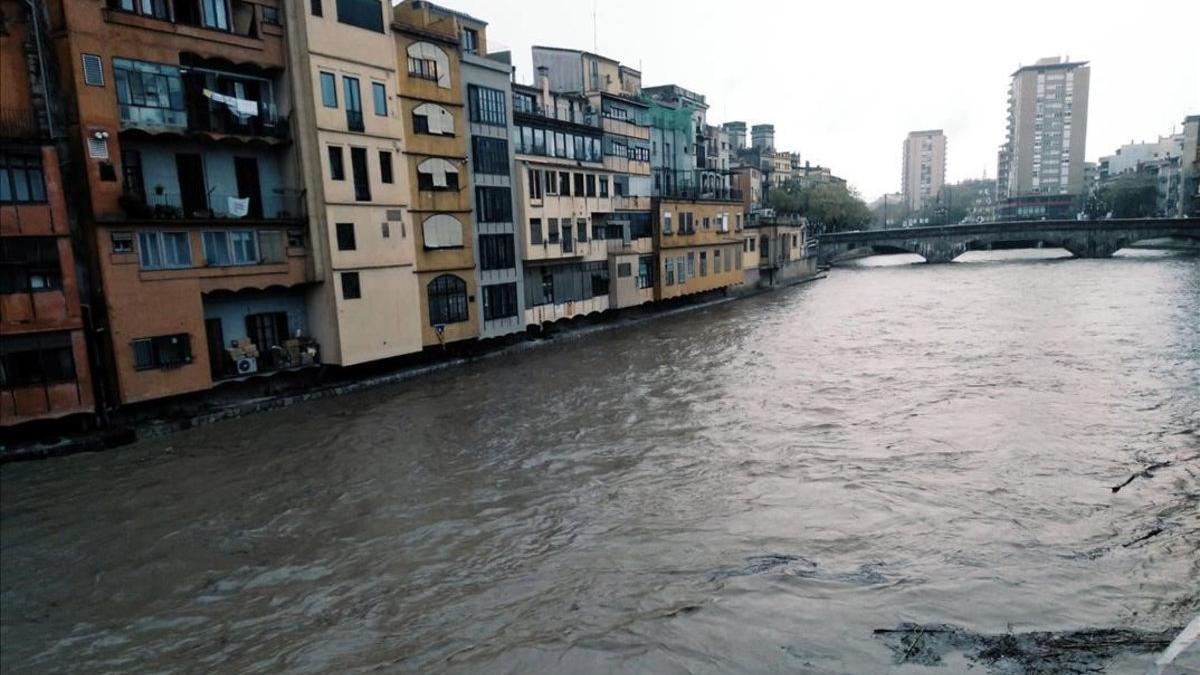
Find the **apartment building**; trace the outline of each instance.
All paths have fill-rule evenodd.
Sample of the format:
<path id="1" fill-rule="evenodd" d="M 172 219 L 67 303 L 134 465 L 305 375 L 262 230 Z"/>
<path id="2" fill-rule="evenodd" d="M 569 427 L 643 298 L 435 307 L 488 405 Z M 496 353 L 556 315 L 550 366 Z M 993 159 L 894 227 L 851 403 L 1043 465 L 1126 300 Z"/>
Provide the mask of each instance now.
<path id="1" fill-rule="evenodd" d="M 409 0 L 394 7 L 395 52 L 400 62 L 400 107 L 405 126 L 405 160 L 411 186 L 410 208 L 413 224 L 422 342 L 427 348 L 480 337 L 480 323 L 476 269 L 476 235 L 472 222 L 472 188 L 468 163 L 469 124 L 463 94 L 460 41 L 475 40 L 475 50 L 484 48 L 481 23 L 420 0 Z M 483 218 L 501 225 L 510 221 L 511 199 L 503 188 L 485 191 L 490 202 L 477 206 L 488 210 Z"/>
<path id="2" fill-rule="evenodd" d="M 1033 65 L 1020 68 L 1012 74 L 1009 89 L 1007 135 L 998 155 L 997 197 L 1000 219 L 1051 217 L 1058 218 L 1069 216 L 1084 184 L 1084 158 L 1086 135 L 1090 68 L 1085 60 L 1073 62 L 1057 57 L 1042 58 Z"/>
<path id="3" fill-rule="evenodd" d="M 67 201 L 58 143 L 66 132 L 55 95 L 54 63 L 48 40 L 49 21 L 43 4 L 30 5 L 20 0 L 0 0 L 0 133 L 0 427 L 77 415 L 89 421 L 95 403 Z"/>
<path id="4" fill-rule="evenodd" d="M 475 267 L 481 318 L 480 338 L 491 338 L 522 331 L 526 328 L 524 282 L 518 251 L 516 224 L 517 213 L 513 201 L 513 149 L 510 143 L 513 133 L 511 109 L 513 69 L 509 52 L 489 54 L 487 46 L 486 23 L 472 17 L 441 8 L 430 10 L 458 18 L 460 25 L 460 51 L 462 94 L 466 101 L 470 136 L 469 167 L 473 186 L 472 223 L 475 238 Z"/>
<path id="5" fill-rule="evenodd" d="M 680 198 L 655 198 L 655 249 L 661 262 L 660 274 L 656 275 L 655 300 L 662 300 L 736 286 L 744 284 L 742 232 L 746 215 L 740 200 L 730 199 Z"/>
<path id="6" fill-rule="evenodd" d="M 540 87 L 514 91 L 514 104 L 533 137 L 530 147 L 523 131 L 517 159 L 544 165 L 541 198 L 529 198 L 530 165 L 517 173 L 524 182 L 523 221 L 527 223 L 525 281 L 530 325 L 606 309 L 632 306 L 652 300 L 654 262 L 652 245 L 649 105 L 641 98 L 641 73 L 612 59 L 582 51 L 549 47 L 533 47 L 533 60 Z M 557 166 L 557 185 L 550 185 L 543 156 L 548 155 L 584 171 L 564 171 Z M 545 232 L 539 253 L 535 229 L 539 211 Z M 564 266 L 547 264 L 550 259 L 576 258 Z M 545 148 L 538 142 L 539 133 L 545 134 Z M 581 231 L 589 241 L 580 241 Z"/>
<path id="7" fill-rule="evenodd" d="M 219 381 L 317 363 L 322 352 L 314 338 L 305 299 L 311 277 L 303 188 L 294 157 L 281 6 L 275 1 L 129 0 L 50 0 L 48 7 L 60 65 L 58 87 L 71 113 L 66 132 L 77 151 L 76 176 L 84 205 L 80 216 L 91 253 L 93 318 L 101 329 L 110 402 L 130 403 L 206 389 Z"/>
<path id="8" fill-rule="evenodd" d="M 903 145 L 902 190 L 905 209 L 909 211 L 920 211 L 936 200 L 944 185 L 945 177 L 946 137 L 941 130 L 910 131 Z"/>
<path id="9" fill-rule="evenodd" d="M 408 210 L 411 180 L 403 154 L 406 132 L 390 7 L 380 0 L 310 0 L 282 3 L 288 35 L 289 83 L 294 94 L 295 143 L 308 213 L 312 276 L 318 283 L 309 290 L 307 302 L 312 330 L 325 363 L 351 365 L 420 351 L 423 347 L 415 250 L 416 229 Z"/>
<path id="10" fill-rule="evenodd" d="M 1195 216 L 1200 215 L 1200 115 L 1190 115 L 1183 120 L 1183 131 L 1184 141 L 1181 162 L 1182 179 L 1179 203 L 1177 210 L 1180 216 Z"/>

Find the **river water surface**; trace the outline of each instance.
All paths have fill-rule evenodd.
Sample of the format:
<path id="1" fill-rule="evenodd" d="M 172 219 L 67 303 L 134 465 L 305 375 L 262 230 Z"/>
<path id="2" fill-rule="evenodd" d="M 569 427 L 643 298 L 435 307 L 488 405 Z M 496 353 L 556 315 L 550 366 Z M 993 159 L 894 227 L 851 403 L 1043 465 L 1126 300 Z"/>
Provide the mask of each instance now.
<path id="1" fill-rule="evenodd" d="M 951 265 L 886 265 L 872 258 L 815 283 L 492 358 L 415 381 L 224 422 L 105 453 L 3 466 L 0 528 L 0 639 L 7 672 L 694 672 L 925 672 L 872 633 L 908 622 L 952 624 L 982 634 L 1117 627 L 1156 631 L 1184 625 L 1200 606 L 1200 264 L 1195 257 L 1146 254 L 1111 260 L 1035 260 L 982 253 Z M 1154 655 L 1131 652 L 1104 662 L 1107 672 L 1142 672 Z M 1146 465 L 1171 463 L 1113 490 Z M 928 672 L 956 672 L 968 662 L 950 660 Z"/>

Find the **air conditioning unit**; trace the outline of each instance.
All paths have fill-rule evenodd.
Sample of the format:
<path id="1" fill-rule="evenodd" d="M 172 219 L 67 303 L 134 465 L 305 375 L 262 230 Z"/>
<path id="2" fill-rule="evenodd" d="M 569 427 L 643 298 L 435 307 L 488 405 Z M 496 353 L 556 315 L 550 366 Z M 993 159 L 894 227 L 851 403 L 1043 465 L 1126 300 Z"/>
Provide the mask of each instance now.
<path id="1" fill-rule="evenodd" d="M 258 369 L 256 357 L 243 356 L 236 360 L 236 367 L 239 375 L 246 375 L 255 373 Z"/>

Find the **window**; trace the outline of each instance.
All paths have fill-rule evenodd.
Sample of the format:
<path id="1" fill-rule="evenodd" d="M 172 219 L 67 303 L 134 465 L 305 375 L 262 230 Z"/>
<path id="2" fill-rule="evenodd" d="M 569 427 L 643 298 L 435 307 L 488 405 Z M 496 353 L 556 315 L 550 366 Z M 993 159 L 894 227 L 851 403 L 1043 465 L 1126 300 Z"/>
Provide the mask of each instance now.
<path id="1" fill-rule="evenodd" d="M 503 139 L 479 136 L 472 137 L 474 170 L 477 174 L 509 175 L 508 146 L 507 141 Z"/>
<path id="2" fill-rule="evenodd" d="M 570 173 L 566 172 L 559 172 L 559 189 L 558 191 L 560 195 L 567 196 L 571 196 L 570 183 Z"/>
<path id="3" fill-rule="evenodd" d="M 267 263 L 281 263 L 285 261 L 285 253 L 283 239 L 283 232 L 276 230 L 269 230 L 258 232 L 259 246 L 262 262 Z"/>
<path id="4" fill-rule="evenodd" d="M 606 176 L 601 176 L 599 179 L 599 195 L 601 198 L 605 198 L 609 197 L 609 178 Z"/>
<path id="5" fill-rule="evenodd" d="M 437 81 L 439 79 L 437 63 L 434 59 L 422 59 L 414 58 L 410 56 L 407 61 L 410 76 L 433 81 Z"/>
<path id="6" fill-rule="evenodd" d="M 418 189 L 422 191 L 459 191 L 459 180 L 457 168 L 448 161 L 442 158 L 429 158 L 420 163 L 417 168 L 418 174 Z"/>
<path id="7" fill-rule="evenodd" d="M 337 247 L 339 251 L 347 251 L 356 250 L 356 243 L 354 223 L 336 223 L 336 235 Z"/>
<path id="8" fill-rule="evenodd" d="M 672 234 L 672 214 L 669 212 L 663 212 L 662 217 L 662 234 Z"/>
<path id="9" fill-rule="evenodd" d="M 534 245 L 539 245 L 543 243 L 542 222 L 540 218 L 531 218 L 529 223 L 530 231 L 530 243 Z"/>
<path id="10" fill-rule="evenodd" d="M 371 201 L 371 196 L 367 152 L 365 148 L 352 147 L 350 150 L 352 174 L 355 198 L 356 201 Z"/>
<path id="11" fill-rule="evenodd" d="M 588 239 L 587 220 L 584 218 L 576 218 L 576 224 L 577 240 L 580 242 L 586 242 Z"/>
<path id="12" fill-rule="evenodd" d="M 629 278 L 632 274 L 632 268 L 631 263 L 618 263 L 618 278 Z"/>
<path id="13" fill-rule="evenodd" d="M 43 203 L 47 201 L 41 155 L 35 152 L 16 152 L 9 150 L 0 150 L 0 203 Z"/>
<path id="14" fill-rule="evenodd" d="M 505 126 L 507 121 L 506 98 L 504 91 L 470 84 L 468 92 L 468 99 L 471 122 L 499 126 Z"/>
<path id="15" fill-rule="evenodd" d="M 461 35 L 461 45 L 464 51 L 468 53 L 474 54 L 478 53 L 478 31 L 470 28 L 463 28 Z"/>
<path id="16" fill-rule="evenodd" d="M 586 196 L 591 197 L 596 197 L 596 176 L 592 174 L 586 174 Z"/>
<path id="17" fill-rule="evenodd" d="M 653 286 L 655 265 L 654 264 L 653 256 L 640 256 L 637 281 L 637 285 L 639 289 L 645 289 Z"/>
<path id="18" fill-rule="evenodd" d="M 552 244 L 559 244 L 559 227 L 557 218 L 548 218 L 548 230 L 547 243 Z"/>
<path id="19" fill-rule="evenodd" d="M 346 109 L 347 126 L 350 131 L 361 132 L 365 130 L 365 124 L 362 112 L 359 84 L 358 78 L 343 75 L 343 85 Z"/>
<path id="20" fill-rule="evenodd" d="M 105 83 L 102 59 L 97 54 L 81 54 L 82 65 L 85 85 L 103 87 Z"/>
<path id="21" fill-rule="evenodd" d="M 664 286 L 672 286 L 675 282 L 675 266 L 672 258 L 665 259 L 664 272 Z"/>
<path id="22" fill-rule="evenodd" d="M 537 169 L 529 169 L 527 172 L 528 190 L 530 199 L 538 200 L 543 198 L 542 181 L 542 171 Z"/>
<path id="23" fill-rule="evenodd" d="M 113 232 L 110 236 L 112 249 L 112 253 L 117 254 L 127 254 L 134 253 L 133 234 L 129 232 Z"/>
<path id="24" fill-rule="evenodd" d="M 62 289 L 62 280 L 57 239 L 53 237 L 5 237 L 0 244 L 0 294 L 44 291 Z"/>
<path id="25" fill-rule="evenodd" d="M 334 74 L 323 71 L 319 73 L 323 107 L 334 108 L 338 108 L 336 85 L 336 79 Z"/>
<path id="26" fill-rule="evenodd" d="M 455 136 L 455 128 L 453 115 L 446 109 L 439 105 L 432 103 L 423 103 L 415 108 L 412 112 L 414 133 Z"/>
<path id="27" fill-rule="evenodd" d="M 724 258 L 724 271 L 729 273 L 732 269 L 732 256 L 727 252 Z"/>
<path id="28" fill-rule="evenodd" d="M 313 16 L 323 16 L 322 0 L 310 0 L 310 11 Z"/>
<path id="29" fill-rule="evenodd" d="M 28 335 L 0 337 L 0 388 L 7 389 L 76 380 L 71 334 L 66 331 Z"/>
<path id="30" fill-rule="evenodd" d="M 749 250 L 753 253 L 756 249 L 756 239 L 752 237 L 749 241 Z"/>
<path id="31" fill-rule="evenodd" d="M 380 0 L 336 0 L 337 18 L 339 22 L 380 33 L 384 33 L 382 6 Z"/>
<path id="32" fill-rule="evenodd" d="M 342 288 L 342 296 L 344 300 L 361 299 L 361 293 L 359 272 L 342 272 L 340 276 Z"/>
<path id="33" fill-rule="evenodd" d="M 515 257 L 514 236 L 510 234 L 485 234 L 479 235 L 480 257 L 480 270 L 493 270 L 510 269 L 515 267 Z"/>
<path id="34" fill-rule="evenodd" d="M 570 219 L 564 218 L 561 222 L 561 241 L 562 251 L 565 253 L 573 252 L 574 248 L 574 241 L 572 236 L 573 230 Z"/>
<path id="35" fill-rule="evenodd" d="M 230 11 L 226 0 L 200 0 L 201 5 L 202 25 L 205 27 L 226 31 L 230 31 Z"/>
<path id="36" fill-rule="evenodd" d="M 518 316 L 516 283 L 509 283 L 486 286 L 483 290 L 483 311 L 485 320 L 494 320 Z"/>
<path id="37" fill-rule="evenodd" d="M 135 13 L 154 18 L 165 20 L 170 20 L 170 15 L 167 4 L 167 0 L 110 0 L 109 6 L 123 11 Z"/>
<path id="38" fill-rule="evenodd" d="M 379 151 L 380 179 L 383 184 L 394 184 L 392 157 L 392 153 L 389 151 Z"/>
<path id="39" fill-rule="evenodd" d="M 114 57 L 112 63 L 117 92 L 119 116 L 122 123 L 162 126 L 187 127 L 187 120 L 182 77 L 178 66 L 146 62 Z"/>
<path id="40" fill-rule="evenodd" d="M 554 304 L 554 291 L 553 274 L 548 268 L 543 268 L 541 279 L 541 289 L 543 301 L 541 304 Z"/>
<path id="41" fill-rule="evenodd" d="M 476 207 L 477 221 L 481 223 L 493 223 L 512 222 L 511 190 L 507 187 L 478 186 L 476 190 Z"/>
<path id="42" fill-rule="evenodd" d="M 688 277 L 695 277 L 695 253 L 690 251 L 687 255 L 687 260 L 686 264 L 687 274 Z"/>
<path id="43" fill-rule="evenodd" d="M 146 231 L 138 233 L 139 261 L 141 269 L 150 270 L 172 268 L 176 269 L 191 267 L 192 263 L 190 243 L 190 238 L 187 232 L 167 232 Z"/>
<path id="44" fill-rule="evenodd" d="M 258 263 L 257 240 L 254 231 L 246 230 L 237 231 L 205 231 L 202 237 L 206 263 L 209 266 L 250 265 Z"/>
<path id="45" fill-rule="evenodd" d="M 142 370 L 176 367 L 193 361 L 190 345 L 190 335 L 185 333 L 177 334 L 136 339 L 132 341 L 135 369 Z"/>
<path id="46" fill-rule="evenodd" d="M 453 216 L 448 214 L 435 214 L 425 219 L 422 224 L 422 231 L 425 249 L 444 248 L 463 248 L 463 227 L 461 222 Z"/>
<path id="47" fill-rule="evenodd" d="M 544 185 L 546 195 L 558 195 L 558 185 L 555 172 L 547 170 L 545 173 L 545 181 Z"/>
<path id="48" fill-rule="evenodd" d="M 457 276 L 446 274 L 436 278 L 428 284 L 427 290 L 430 324 L 434 326 L 467 321 L 468 317 L 466 289 L 466 283 Z"/>
<path id="49" fill-rule="evenodd" d="M 710 229 L 710 218 L 708 217 L 704 217 L 703 220 L 703 228 L 706 229 Z"/>
<path id="50" fill-rule="evenodd" d="M 382 83 L 376 82 L 372 82 L 372 90 L 375 116 L 388 116 L 387 93 L 386 86 Z"/>
<path id="51" fill-rule="evenodd" d="M 280 8 L 274 7 L 262 6 L 262 20 L 264 24 L 281 25 L 279 9 Z"/>
<path id="52" fill-rule="evenodd" d="M 702 250 L 699 254 L 699 264 L 700 276 L 707 276 L 707 252 Z"/>
<path id="53" fill-rule="evenodd" d="M 330 169 L 330 174 L 331 180 L 340 181 L 345 179 L 345 174 L 343 160 L 342 148 L 337 146 L 329 146 L 328 149 Z"/>

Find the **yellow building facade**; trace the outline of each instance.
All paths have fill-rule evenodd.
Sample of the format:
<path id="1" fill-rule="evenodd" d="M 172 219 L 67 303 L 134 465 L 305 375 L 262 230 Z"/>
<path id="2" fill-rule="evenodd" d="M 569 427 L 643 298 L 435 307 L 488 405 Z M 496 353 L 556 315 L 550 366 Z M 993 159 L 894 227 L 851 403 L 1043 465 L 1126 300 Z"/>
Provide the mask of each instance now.
<path id="1" fill-rule="evenodd" d="M 399 107 L 406 139 L 404 170 L 411 188 L 410 211 L 412 218 L 415 268 L 422 344 L 427 347 L 479 337 L 479 305 L 475 302 L 476 290 L 469 174 L 467 167 L 467 123 L 463 100 L 458 46 L 464 30 L 455 16 L 432 10 L 428 3 L 410 0 L 395 6 L 393 24 L 400 91 Z M 472 39 L 479 41 L 477 49 L 484 50 L 482 31 L 472 30 Z"/>
<path id="2" fill-rule="evenodd" d="M 718 200 L 682 200 L 655 199 L 655 246 L 660 267 L 656 287 L 656 300 L 664 300 L 744 284 L 742 229 L 745 217 L 742 202 Z"/>

